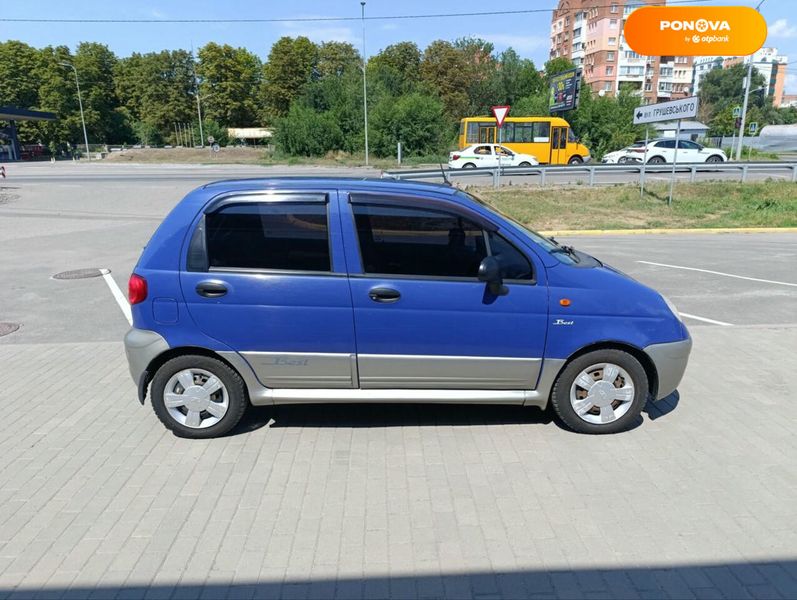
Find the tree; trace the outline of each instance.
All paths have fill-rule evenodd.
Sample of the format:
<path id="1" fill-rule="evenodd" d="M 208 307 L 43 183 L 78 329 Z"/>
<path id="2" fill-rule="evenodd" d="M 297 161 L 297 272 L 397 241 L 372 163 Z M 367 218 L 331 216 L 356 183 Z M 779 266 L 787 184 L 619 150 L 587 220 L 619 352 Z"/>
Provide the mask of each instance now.
<path id="1" fill-rule="evenodd" d="M 319 113 L 310 108 L 297 103 L 291 107 L 287 116 L 278 120 L 275 137 L 275 144 L 278 150 L 290 155 L 311 156 L 322 156 L 327 152 L 340 149 L 343 145 L 343 135 L 338 125 L 330 113 Z"/>
<path id="2" fill-rule="evenodd" d="M 743 81 L 747 72 L 747 66 L 741 63 L 726 69 L 715 69 L 706 74 L 701 83 L 699 93 L 700 103 L 710 106 L 714 109 L 714 115 L 728 106 L 742 105 L 744 93 Z M 765 85 L 764 77 L 753 68 L 752 89 L 760 88 Z M 762 94 L 750 94 L 750 101 L 752 105 L 762 106 L 766 101 L 766 96 Z"/>
<path id="3" fill-rule="evenodd" d="M 458 50 L 448 41 L 438 40 L 431 43 L 424 52 L 420 67 L 421 80 L 425 88 L 434 91 L 444 104 L 446 115 L 457 120 L 465 116 L 468 111 L 469 101 L 467 91 L 471 83 L 469 73 L 463 52 Z"/>
<path id="4" fill-rule="evenodd" d="M 636 140 L 644 137 L 644 127 L 633 124 L 633 112 L 640 105 L 641 97 L 623 86 L 616 97 L 608 96 L 601 97 L 594 95 L 590 87 L 584 86 L 581 91 L 578 107 L 570 114 L 570 123 L 575 133 L 590 150 L 594 159 L 599 160 L 606 152 L 624 147 Z"/>
<path id="5" fill-rule="evenodd" d="M 398 141 L 402 143 L 402 153 L 406 156 L 421 156 L 438 154 L 445 151 L 452 125 L 445 117 L 442 103 L 435 97 L 418 93 L 413 93 L 394 99 L 386 96 L 374 109 L 372 120 L 372 149 L 377 156 L 395 156 Z"/>
<path id="6" fill-rule="evenodd" d="M 197 118 L 195 93 L 194 62 L 191 53 L 184 50 L 165 51 L 144 54 L 134 53 L 118 62 L 114 71 L 114 82 L 117 95 L 122 106 L 126 109 L 134 122 L 139 121 L 158 131 L 159 141 L 167 141 L 176 142 L 174 122 L 190 123 Z"/>
<path id="7" fill-rule="evenodd" d="M 199 49 L 196 71 L 200 81 L 199 89 L 203 104 L 204 113 L 208 118 L 227 126 L 247 127 L 257 125 L 258 106 L 256 100 L 256 94 L 261 83 L 262 65 L 259 58 L 244 48 L 235 48 L 227 44 L 221 45 L 211 42 Z"/>
<path id="8" fill-rule="evenodd" d="M 389 95 L 397 96 L 417 90 L 420 81 L 421 52 L 414 42 L 401 42 L 386 47 L 376 55 L 369 59 L 367 68 L 369 81 L 381 88 Z"/>
<path id="9" fill-rule="evenodd" d="M 521 59 L 512 48 L 508 48 L 499 56 L 497 68 L 495 72 L 500 99 L 496 103 L 514 105 L 522 98 L 541 93 L 544 88 L 544 83 L 533 62 L 527 59 Z"/>
<path id="10" fill-rule="evenodd" d="M 358 52 L 351 43 L 332 41 L 322 43 L 318 48 L 318 55 L 317 70 L 319 78 L 332 77 L 340 77 L 352 71 L 357 72 L 361 69 L 361 58 Z"/>
<path id="11" fill-rule="evenodd" d="M 40 52 L 34 48 L 20 41 L 12 40 L 0 43 L 0 106 L 13 106 L 23 108 L 34 108 L 38 106 L 39 96 L 38 92 L 39 82 L 35 75 L 40 63 Z"/>
<path id="12" fill-rule="evenodd" d="M 263 70 L 264 79 L 262 89 L 265 117 L 272 116 L 283 116 L 288 113 L 291 103 L 300 93 L 304 87 L 315 78 L 318 58 L 318 47 L 306 37 L 301 36 L 296 38 L 282 37 L 272 46 L 268 59 Z"/>

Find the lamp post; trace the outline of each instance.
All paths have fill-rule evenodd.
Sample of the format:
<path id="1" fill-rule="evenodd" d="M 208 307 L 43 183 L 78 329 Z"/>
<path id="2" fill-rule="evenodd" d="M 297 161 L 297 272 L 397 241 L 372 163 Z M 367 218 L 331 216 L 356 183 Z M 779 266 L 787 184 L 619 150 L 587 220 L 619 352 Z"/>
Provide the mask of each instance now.
<path id="1" fill-rule="evenodd" d="M 367 64 L 366 59 L 365 32 L 365 0 L 361 0 L 362 34 L 362 45 L 363 49 L 362 56 L 363 86 L 364 129 L 365 161 L 365 166 L 368 166 L 369 162 L 368 133 L 368 119 L 367 96 L 366 68 Z"/>
<path id="2" fill-rule="evenodd" d="M 85 121 L 79 84 L 78 74 L 76 69 L 72 63 L 62 62 L 59 65 L 71 68 L 74 72 L 75 76 L 80 112 L 87 156 L 87 158 L 90 162 L 90 152 Z"/>

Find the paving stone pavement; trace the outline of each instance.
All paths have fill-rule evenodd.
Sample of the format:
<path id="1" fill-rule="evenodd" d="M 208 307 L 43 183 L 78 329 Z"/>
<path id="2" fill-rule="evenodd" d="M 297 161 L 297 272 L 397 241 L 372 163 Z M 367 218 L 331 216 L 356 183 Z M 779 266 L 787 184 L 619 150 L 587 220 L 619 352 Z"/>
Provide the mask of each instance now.
<path id="1" fill-rule="evenodd" d="M 137 404 L 120 343 L 0 344 L 4 424 L 0 445 L 0 597 L 185 598 L 369 598 L 373 597 L 528 598 L 788 598 L 797 596 L 797 448 L 794 379 L 797 368 L 797 327 L 693 327 L 696 349 L 680 393 L 651 408 L 640 426 L 622 435 L 595 437 L 572 434 L 560 428 L 542 411 L 515 407 L 385 406 L 276 407 L 252 410 L 232 436 L 208 441 L 181 440 L 163 429 L 150 409 Z"/>

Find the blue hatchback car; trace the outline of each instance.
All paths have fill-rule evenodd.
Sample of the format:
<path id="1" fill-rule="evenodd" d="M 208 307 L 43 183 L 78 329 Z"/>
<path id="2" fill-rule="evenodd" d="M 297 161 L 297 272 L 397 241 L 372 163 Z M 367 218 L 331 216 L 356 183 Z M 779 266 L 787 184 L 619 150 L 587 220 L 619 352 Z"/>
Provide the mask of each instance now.
<path id="1" fill-rule="evenodd" d="M 466 192 L 448 186 L 379 179 L 277 178 L 215 182 L 191 192 L 167 215 L 143 253 L 128 283 L 134 323 L 125 338 L 126 352 L 142 405 L 149 389 L 153 408 L 162 423 L 177 435 L 194 438 L 218 437 L 236 425 L 249 405 L 384 402 L 498 403 L 546 407 L 549 403 L 567 427 L 586 434 L 623 431 L 637 421 L 646 401 L 671 395 L 684 375 L 692 341 L 675 308 L 662 295 L 592 257 L 528 230 Z"/>

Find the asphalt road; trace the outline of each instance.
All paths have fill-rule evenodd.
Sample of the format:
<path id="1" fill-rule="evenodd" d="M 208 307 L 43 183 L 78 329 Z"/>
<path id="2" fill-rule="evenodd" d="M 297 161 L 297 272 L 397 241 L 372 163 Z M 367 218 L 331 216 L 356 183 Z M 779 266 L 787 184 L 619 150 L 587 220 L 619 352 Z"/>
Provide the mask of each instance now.
<path id="1" fill-rule="evenodd" d="M 20 323 L 20 330 L 0 338 L 0 377 L 6 402 L 0 448 L 0 597 L 256 597 L 641 598 L 645 597 L 790 598 L 797 596 L 797 475 L 792 382 L 797 363 L 797 233 L 572 237 L 567 241 L 667 294 L 682 309 L 696 344 L 679 394 L 649 406 L 642 425 L 619 436 L 578 436 L 556 426 L 545 412 L 515 407 L 372 406 L 284 407 L 253 409 L 232 435 L 219 440 L 185 441 L 166 433 L 150 409 L 137 404 L 120 340 L 129 325 L 105 278 L 56 281 L 51 275 L 78 268 L 106 268 L 122 290 L 143 246 L 168 210 L 190 189 L 209 179 L 254 172 L 249 168 L 91 168 L 48 178 L 45 164 L 28 179 L 15 172 L 0 187 L 0 321 Z"/>

